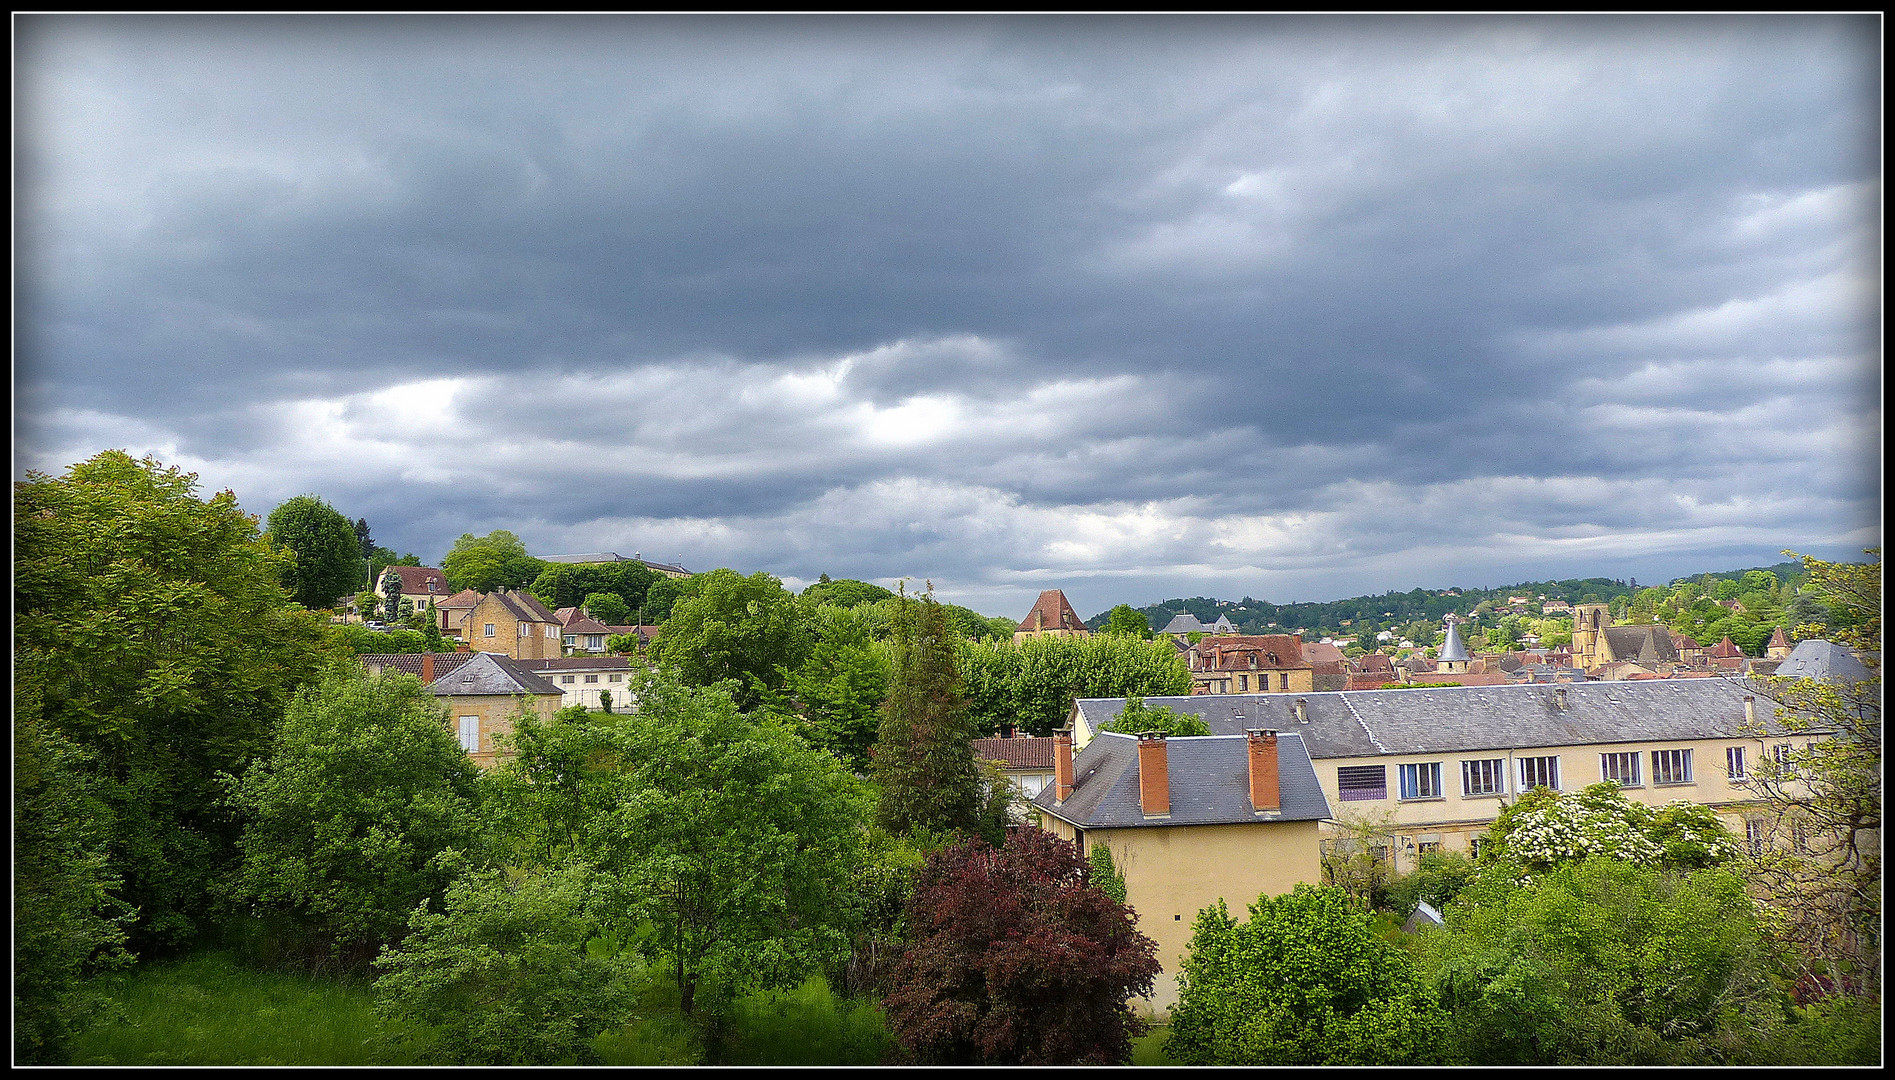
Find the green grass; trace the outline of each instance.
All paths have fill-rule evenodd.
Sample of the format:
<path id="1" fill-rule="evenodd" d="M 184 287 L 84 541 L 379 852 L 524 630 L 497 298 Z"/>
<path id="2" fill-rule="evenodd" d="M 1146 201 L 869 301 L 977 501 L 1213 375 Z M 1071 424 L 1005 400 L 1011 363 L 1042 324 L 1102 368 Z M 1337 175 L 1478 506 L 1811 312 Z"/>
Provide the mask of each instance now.
<path id="1" fill-rule="evenodd" d="M 896 1046 L 878 1006 L 868 1002 L 837 998 L 820 975 L 791 991 L 755 993 L 736 1002 L 721 1060 L 727 1064 L 788 1065 L 877 1065 L 889 1057 Z"/>
<path id="2" fill-rule="evenodd" d="M 204 953 L 173 964 L 143 965 L 131 972 L 102 978 L 99 984 L 112 1004 L 105 1015 L 76 1040 L 73 1063 L 79 1065 L 318 1065 L 407 1064 L 416 1060 L 417 1040 L 413 1032 L 391 1029 L 375 1017 L 367 984 L 245 970 L 225 953 Z"/>
<path id="3" fill-rule="evenodd" d="M 1164 1053 L 1163 1046 L 1169 1034 L 1168 1026 L 1162 1022 L 1154 1022 L 1148 1033 L 1134 1038 L 1131 1064 L 1135 1066 L 1152 1065 L 1173 1065 L 1178 1064 Z"/>

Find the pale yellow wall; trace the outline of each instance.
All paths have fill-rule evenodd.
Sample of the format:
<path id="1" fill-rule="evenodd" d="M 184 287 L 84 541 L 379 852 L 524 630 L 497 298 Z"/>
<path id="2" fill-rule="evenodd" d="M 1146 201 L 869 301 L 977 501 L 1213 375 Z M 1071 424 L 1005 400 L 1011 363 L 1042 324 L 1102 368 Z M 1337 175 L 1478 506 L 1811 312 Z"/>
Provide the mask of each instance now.
<path id="1" fill-rule="evenodd" d="M 1243 920 L 1247 906 L 1261 895 L 1288 893 L 1298 882 L 1320 883 L 1320 834 L 1315 821 L 1086 830 L 1085 847 L 1106 843 L 1127 884 L 1127 902 L 1138 914 L 1138 929 L 1156 942 L 1163 970 L 1155 980 L 1152 997 L 1133 1002 L 1144 1011 L 1162 1013 L 1176 1003 L 1178 974 L 1198 911 L 1223 899 L 1234 916 Z M 1065 823 L 1054 820 L 1052 832 L 1060 833 Z"/>
<path id="2" fill-rule="evenodd" d="M 1724 738 L 1503 750 L 1318 759 L 1314 763 L 1319 780 L 1337 817 L 1360 820 L 1389 817 L 1398 835 L 1418 844 L 1420 835 L 1438 835 L 1444 850 L 1470 851 L 1470 838 L 1485 831 L 1499 813 L 1503 796 L 1463 796 L 1461 761 L 1498 758 L 1507 761 L 1507 802 L 1518 796 L 1519 758 L 1558 756 L 1561 791 L 1575 791 L 1602 780 L 1600 755 L 1631 751 L 1640 754 L 1640 787 L 1625 788 L 1627 798 L 1656 807 L 1679 799 L 1713 807 L 1738 836 L 1743 834 L 1742 813 L 1756 799 L 1750 787 L 1730 780 L 1726 771 L 1726 747 L 1744 746 L 1749 770 L 1753 771 L 1771 746 L 1784 740 Z M 1339 768 L 1364 765 L 1385 766 L 1389 798 L 1382 800 L 1342 801 L 1338 781 Z M 1444 795 L 1439 799 L 1399 800 L 1399 764 L 1440 762 Z M 1692 783 L 1653 785 L 1650 752 L 1656 749 L 1692 749 Z M 1398 869 L 1410 869 L 1413 860 L 1404 847 L 1397 845 Z"/>
<path id="3" fill-rule="evenodd" d="M 499 695 L 466 695 L 441 697 L 449 712 L 449 731 L 458 740 L 461 716 L 480 716 L 479 750 L 470 754 L 471 759 L 482 768 L 493 768 L 500 759 L 494 739 L 496 735 L 510 735 L 513 730 L 513 718 L 519 711 L 522 698 Z M 528 698 L 530 708 L 543 719 L 550 719 L 561 706 L 561 696 L 553 694 L 535 694 Z"/>
<path id="4" fill-rule="evenodd" d="M 552 671 L 537 673 L 560 688 L 562 707 L 582 704 L 589 709 L 597 710 L 600 706 L 599 691 L 611 690 L 614 711 L 621 711 L 630 705 L 628 671 Z M 595 678 L 595 682 L 586 682 L 588 676 Z M 568 684 L 567 678 L 574 680 Z"/>

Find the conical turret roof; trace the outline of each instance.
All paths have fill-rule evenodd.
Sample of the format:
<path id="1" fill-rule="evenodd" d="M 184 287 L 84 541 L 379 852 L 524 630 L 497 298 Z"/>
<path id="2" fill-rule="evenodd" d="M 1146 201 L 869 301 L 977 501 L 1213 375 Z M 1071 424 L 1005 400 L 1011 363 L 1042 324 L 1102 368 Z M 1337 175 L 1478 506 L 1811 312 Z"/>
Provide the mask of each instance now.
<path id="1" fill-rule="evenodd" d="M 1436 658 L 1437 661 L 1467 661 L 1469 656 L 1458 632 L 1458 624 L 1454 621 L 1450 620 L 1447 624 L 1446 638 Z"/>

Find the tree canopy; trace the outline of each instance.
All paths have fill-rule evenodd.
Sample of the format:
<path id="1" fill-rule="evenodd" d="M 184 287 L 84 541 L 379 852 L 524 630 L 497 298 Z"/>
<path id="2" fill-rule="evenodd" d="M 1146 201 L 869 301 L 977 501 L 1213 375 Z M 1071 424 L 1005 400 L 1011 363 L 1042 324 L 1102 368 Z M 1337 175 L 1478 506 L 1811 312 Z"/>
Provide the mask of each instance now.
<path id="1" fill-rule="evenodd" d="M 266 520 L 265 537 L 271 544 L 287 550 L 290 556 L 281 569 L 283 584 L 295 601 L 311 609 L 327 609 L 339 599 L 353 594 L 367 578 L 368 565 L 361 552 L 358 534 L 349 520 L 315 494 L 305 494 L 290 499 L 273 509 Z"/>
<path id="2" fill-rule="evenodd" d="M 1186 695 L 1191 691 L 1191 677 L 1185 661 L 1169 641 L 1144 641 L 1125 634 L 1102 634 L 1086 638 L 1035 636 L 1016 645 L 1011 641 L 964 642 L 958 646 L 958 663 L 977 728 L 985 734 L 1016 726 L 1036 735 L 1046 735 L 1066 724 L 1075 698 Z"/>
<path id="3" fill-rule="evenodd" d="M 756 706 L 766 691 L 781 690 L 785 672 L 800 666 L 811 645 L 806 611 L 775 577 L 761 571 L 746 578 L 731 570 L 721 569 L 697 576 L 694 593 L 679 600 L 651 645 L 652 657 L 690 685 L 705 686 L 725 680 L 734 680 L 733 697 L 746 712 Z"/>
<path id="4" fill-rule="evenodd" d="M 1133 735 L 1151 732 L 1161 732 L 1169 737 L 1209 736 L 1213 732 L 1202 719 L 1194 715 L 1179 713 L 1167 706 L 1148 707 L 1138 695 L 1128 697 L 1119 715 L 1112 721 L 1102 726 L 1101 730 Z"/>
<path id="5" fill-rule="evenodd" d="M 441 569 L 451 590 L 473 589 L 479 592 L 489 592 L 502 587 L 518 590 L 527 589 L 545 568 L 545 564 L 529 555 L 523 542 L 510 531 L 496 530 L 482 538 L 469 533 L 462 534 L 441 562 Z"/>

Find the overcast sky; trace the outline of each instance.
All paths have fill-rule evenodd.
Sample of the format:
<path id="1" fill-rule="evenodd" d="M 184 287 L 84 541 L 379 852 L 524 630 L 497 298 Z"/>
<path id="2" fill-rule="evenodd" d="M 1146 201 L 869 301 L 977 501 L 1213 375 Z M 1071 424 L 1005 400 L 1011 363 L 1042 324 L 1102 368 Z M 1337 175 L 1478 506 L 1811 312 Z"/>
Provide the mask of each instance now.
<path id="1" fill-rule="evenodd" d="M 1590 574 L 1646 579 L 1779 561 L 1785 547 L 1838 557 L 1881 542 L 1879 24 L 1872 18 L 1650 19 L 16 18 L 16 471 L 54 471 L 114 446 L 190 469 L 258 514 L 307 491 L 370 523 L 378 542 L 437 561 L 460 533 L 512 529 L 535 554 L 604 550 L 784 577 L 932 578 L 940 595 L 994 614 L 1023 615 L 1039 588 L 1062 587 L 1082 614 L 1191 594 L 1290 601 Z"/>

